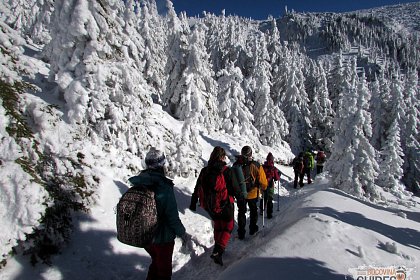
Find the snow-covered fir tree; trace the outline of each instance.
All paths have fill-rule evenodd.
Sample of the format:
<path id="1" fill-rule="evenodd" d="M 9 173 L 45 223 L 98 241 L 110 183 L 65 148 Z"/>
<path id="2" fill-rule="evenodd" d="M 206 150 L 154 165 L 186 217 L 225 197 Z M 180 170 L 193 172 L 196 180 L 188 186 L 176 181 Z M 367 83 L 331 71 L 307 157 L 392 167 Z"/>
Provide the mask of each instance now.
<path id="1" fill-rule="evenodd" d="M 370 103 L 370 108 L 372 119 L 372 134 L 371 143 L 375 149 L 380 150 L 384 141 L 383 139 L 385 135 L 384 128 L 384 123 L 383 117 L 386 113 L 384 99 L 382 95 L 382 91 L 380 89 L 380 85 L 379 80 L 377 77 L 371 84 L 371 93 L 372 95 Z"/>
<path id="2" fill-rule="evenodd" d="M 145 2 L 140 11 L 141 16 L 138 27 L 139 33 L 145 40 L 143 52 L 143 58 L 145 62 L 144 72 L 144 76 L 149 85 L 151 85 L 155 91 L 157 101 L 160 102 L 164 89 L 165 75 L 164 77 L 165 66 L 166 56 L 167 46 L 166 41 L 167 37 L 164 31 L 165 27 L 163 18 L 159 16 L 155 1 L 150 1 L 145 1 Z"/>
<path id="3" fill-rule="evenodd" d="M 188 37 L 190 33 L 190 29 L 185 14 L 181 13 L 180 18 L 178 18 L 171 2 L 168 0 L 167 25 L 169 31 L 167 53 L 167 61 L 165 67 L 165 74 L 167 78 L 166 80 L 165 91 L 162 98 L 163 104 L 172 114 L 175 114 L 177 104 L 172 101 L 173 100 L 177 101 L 179 99 L 175 95 L 174 91 L 186 67 L 186 58 L 188 53 L 189 45 Z"/>
<path id="4" fill-rule="evenodd" d="M 399 120 L 397 117 L 393 122 L 389 129 L 387 133 L 387 137 L 384 146 L 381 151 L 380 174 L 378 178 L 378 184 L 384 188 L 398 195 L 401 195 L 401 193 L 404 189 L 401 183 L 401 179 L 403 175 L 403 152 L 401 147 L 400 134 L 400 130 L 398 124 Z"/>
<path id="5" fill-rule="evenodd" d="M 274 146 L 281 144 L 282 140 L 281 135 L 285 135 L 288 130 L 288 126 L 284 116 L 279 107 L 275 106 L 270 94 L 270 85 L 271 75 L 269 58 L 266 46 L 265 37 L 261 36 L 257 44 L 257 51 L 255 55 L 256 60 L 254 66 L 253 79 L 255 79 L 255 89 L 254 87 L 255 104 L 253 110 L 253 114 L 255 117 L 255 126 L 259 132 L 259 138 L 263 145 Z"/>
<path id="6" fill-rule="evenodd" d="M 388 106 L 389 111 L 386 117 L 388 124 L 387 131 L 388 131 L 394 120 L 398 120 L 399 124 L 398 124 L 402 130 L 405 130 L 406 118 L 406 108 L 404 98 L 402 80 L 400 74 L 394 73 L 391 81 L 390 88 L 390 93 L 389 108 Z"/>
<path id="7" fill-rule="evenodd" d="M 418 126 L 419 128 L 420 110 L 419 90 L 418 81 L 418 75 L 416 71 L 410 70 L 408 73 L 404 90 L 404 97 L 406 104 L 406 117 L 405 130 L 402 134 L 401 140 L 404 153 L 404 163 L 403 167 L 404 171 L 404 176 L 403 180 L 408 188 L 413 191 L 419 191 L 420 189 L 420 136 Z"/>
<path id="8" fill-rule="evenodd" d="M 328 95 L 328 90 L 326 74 L 322 65 L 319 63 L 315 69 L 313 74 L 315 79 L 313 88 L 314 94 L 312 103 L 310 105 L 312 130 L 311 130 L 314 140 L 314 145 L 325 150 L 329 151 L 331 147 L 331 141 L 329 141 L 334 133 L 333 128 L 333 114 L 332 105 Z"/>
<path id="9" fill-rule="evenodd" d="M 187 118 L 184 122 L 181 130 L 179 135 L 175 139 L 176 146 L 176 150 L 174 156 L 174 161 L 171 166 L 172 170 L 179 176 L 187 177 L 194 174 L 193 166 L 196 166 L 192 163 L 196 161 L 199 158 L 201 158 L 201 153 L 198 142 L 198 130 L 193 129 L 197 122 L 197 118 Z"/>
<path id="10" fill-rule="evenodd" d="M 376 160 L 376 151 L 370 143 L 371 135 L 372 137 L 371 116 L 369 110 L 369 102 L 371 93 L 367 85 L 366 78 L 363 71 L 361 78 L 360 76 L 357 86 L 357 96 L 356 110 L 353 122 L 353 133 L 356 133 L 352 139 L 355 151 L 355 158 L 354 165 L 357 178 L 365 192 L 364 195 L 372 199 L 379 199 L 379 192 L 375 183 L 375 178 L 377 177 L 379 169 L 380 169 Z M 353 68 L 355 72 L 357 70 Z"/>
<path id="11" fill-rule="evenodd" d="M 289 79 L 287 82 L 286 91 L 282 97 L 281 102 L 283 111 L 289 124 L 289 135 L 287 138 L 291 146 L 293 152 L 297 154 L 302 151 L 311 147 L 309 132 L 311 126 L 310 122 L 309 100 L 302 80 L 303 76 L 298 66 L 298 62 L 294 62 L 292 67 L 290 68 Z"/>
<path id="12" fill-rule="evenodd" d="M 345 71 L 345 76 L 350 77 L 343 88 L 339 104 L 339 109 L 335 121 L 335 129 L 336 133 L 331 156 L 325 167 L 332 175 L 334 186 L 359 197 L 365 196 L 374 199 L 378 199 L 379 195 L 374 182 L 377 175 L 378 168 L 375 155 L 375 150 L 370 144 L 369 140 L 371 135 L 370 118 L 368 111 L 368 102 L 369 92 L 363 75 L 358 85 L 356 72 L 355 61 L 354 58 Z"/>
<path id="13" fill-rule="evenodd" d="M 23 37 L 31 40 L 37 44 L 45 44 L 51 39 L 50 30 L 51 17 L 54 9 L 54 0 L 42 0 L 44 1 L 31 0 L 27 1 L 23 0 L 18 0 L 16 1 L 3 1 L 0 4 L 0 14 L 5 20 L 4 22 L 13 27 L 13 29 L 20 31 Z M 7 11 L 12 10 L 14 12 L 5 14 L 1 11 Z"/>
<path id="14" fill-rule="evenodd" d="M 242 71 L 237 67 L 235 67 L 233 62 L 231 62 L 226 69 L 221 70 L 217 75 L 218 89 L 218 102 L 219 114 L 221 121 L 221 127 L 225 132 L 236 136 L 245 135 L 250 131 L 255 135 L 259 134 L 253 124 L 254 117 L 248 108 L 245 104 L 245 93 L 241 86 L 243 79 Z"/>
<path id="15" fill-rule="evenodd" d="M 345 67 L 343 64 L 343 57 L 341 52 L 339 52 L 334 58 L 334 62 L 329 71 L 330 75 L 328 75 L 329 79 L 327 80 L 328 82 L 329 94 L 329 98 L 331 101 L 332 110 L 337 113 L 338 109 L 340 96 L 340 93 L 345 85 L 344 75 L 344 71 Z"/>
<path id="16" fill-rule="evenodd" d="M 184 120 L 190 118 L 194 118 L 206 128 L 210 130 L 219 128 L 219 122 L 216 111 L 217 102 L 216 100 L 217 86 L 211 66 L 209 62 L 209 57 L 204 44 L 204 34 L 203 25 L 197 25 L 192 32 L 190 42 L 190 49 L 186 61 L 186 67 L 177 85 L 174 90 L 174 94 L 170 101 L 173 104 L 178 104 L 174 113 L 174 117 Z"/>

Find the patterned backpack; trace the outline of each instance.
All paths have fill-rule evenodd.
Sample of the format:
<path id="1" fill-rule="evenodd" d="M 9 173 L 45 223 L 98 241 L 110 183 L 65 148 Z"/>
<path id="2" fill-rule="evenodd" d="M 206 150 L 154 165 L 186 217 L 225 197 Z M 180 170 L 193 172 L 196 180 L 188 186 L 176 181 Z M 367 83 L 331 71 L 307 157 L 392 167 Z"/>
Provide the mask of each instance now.
<path id="1" fill-rule="evenodd" d="M 116 212 L 117 239 L 124 244 L 142 248 L 152 243 L 158 224 L 156 203 L 155 198 L 155 193 L 149 188 L 145 186 L 136 186 L 131 188 L 126 192 L 123 195 L 120 199 L 117 205 Z"/>

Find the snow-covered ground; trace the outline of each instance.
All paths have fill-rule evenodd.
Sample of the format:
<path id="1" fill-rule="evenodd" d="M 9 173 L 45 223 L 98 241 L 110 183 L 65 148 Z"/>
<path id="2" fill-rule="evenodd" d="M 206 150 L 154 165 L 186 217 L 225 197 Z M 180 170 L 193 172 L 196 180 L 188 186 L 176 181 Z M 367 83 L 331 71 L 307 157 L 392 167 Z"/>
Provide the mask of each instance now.
<path id="1" fill-rule="evenodd" d="M 248 236 L 242 241 L 236 238 L 236 226 L 224 257 L 225 266 L 216 265 L 209 257 L 213 244 L 211 219 L 200 207 L 197 212 L 191 212 L 188 208 L 190 197 L 195 184 L 196 177 L 175 179 L 175 190 L 181 219 L 194 241 L 194 250 L 187 254 L 180 252 L 180 240 L 177 240 L 173 260 L 173 279 L 282 279 L 291 277 L 295 279 L 344 279 L 357 269 L 364 266 L 383 267 L 405 266 L 408 274 L 414 279 L 419 279 L 419 274 L 414 270 L 420 266 L 420 199 L 415 197 L 408 198 L 403 205 L 397 203 L 397 199 L 389 195 L 387 203 L 380 206 L 359 200 L 335 189 L 330 188 L 327 174 L 317 176 L 314 183 L 296 191 L 291 186 L 293 171 L 289 166 L 277 165 L 282 173 L 278 208 L 277 201 L 274 206 L 274 218 L 270 220 L 259 218 L 260 232 L 255 236 Z M 122 193 L 127 189 L 126 178 L 115 177 L 115 170 L 104 168 L 104 164 L 91 159 L 85 159 L 96 167 L 101 179 L 98 194 L 98 200 L 89 213 L 75 217 L 75 230 L 71 241 L 61 254 L 53 258 L 51 266 L 39 265 L 32 267 L 27 258 L 19 256 L 9 260 L 7 266 L 0 271 L 0 279 L 145 279 L 150 261 L 148 254 L 142 249 L 131 247 L 120 243 L 116 238 L 115 215 L 115 206 Z M 229 138 L 212 139 L 207 136 L 200 140 L 203 146 L 203 157 L 208 158 L 215 141 L 225 146 L 235 147 L 235 143 Z"/>
<path id="2" fill-rule="evenodd" d="M 388 193 L 383 194 L 387 200 L 380 205 L 360 200 L 336 189 L 331 188 L 328 173 L 317 176 L 314 183 L 299 190 L 291 188 L 293 173 L 289 166 L 277 165 L 282 173 L 279 202 L 275 204 L 274 218 L 270 220 L 259 218 L 260 232 L 255 236 L 246 236 L 245 240 L 237 240 L 235 229 L 224 256 L 225 266 L 216 265 L 209 257 L 213 243 L 212 221 L 200 207 L 197 212 L 191 212 L 188 208 L 196 177 L 175 177 L 175 192 L 181 219 L 194 241 L 193 251 L 186 253 L 180 250 L 180 240 L 177 240 L 173 260 L 173 279 L 298 279 L 302 280 L 323 279 L 344 279 L 354 275 L 373 276 L 385 271 L 403 266 L 409 279 L 420 279 L 420 199 L 416 197 L 397 198 Z M 59 157 L 73 157 L 79 152 L 84 155 L 83 161 L 87 178 L 99 178 L 88 214 L 79 212 L 74 217 L 74 230 L 70 242 L 60 253 L 51 259 L 51 265 L 39 264 L 32 266 L 28 256 L 17 255 L 8 257 L 6 266 L 0 269 L 0 279 L 43 279 L 50 280 L 73 279 L 145 279 L 150 261 L 148 254 L 142 249 L 127 246 L 116 240 L 115 207 L 120 197 L 128 189 L 127 180 L 130 175 L 130 166 L 142 167 L 140 158 L 111 146 L 104 146 L 100 139 L 96 141 L 78 136 L 77 126 L 71 126 L 66 119 L 64 100 L 48 90 L 56 86 L 47 82 L 48 66 L 38 59 L 32 59 L 39 50 L 26 47 L 25 54 L 19 56 L 22 68 L 35 75 L 32 82 L 44 90 L 36 94 L 21 93 L 21 104 L 30 117 L 35 140 L 46 150 Z M 0 236 L 2 252 L 6 252 L 35 227 L 39 226 L 39 218 L 45 207 L 44 202 L 45 192 L 15 161 L 27 152 L 12 139 L 6 130 L 9 118 L 4 108 L 0 105 L 0 194 L 2 225 Z M 195 168 L 199 169 L 203 158 L 207 160 L 214 145 L 222 145 L 231 156 L 238 152 L 243 145 L 251 145 L 255 151 L 255 158 L 262 162 L 269 151 L 278 159 L 289 161 L 293 155 L 287 149 L 256 146 L 244 137 L 240 139 L 226 135 L 200 133 L 197 139 L 202 151 L 201 158 L 194 158 Z M 161 131 L 181 131 L 182 123 L 173 119 L 158 106 L 154 104 L 147 122 L 149 130 L 161 136 Z M 3 28 L 10 34 L 1 38 L 3 44 L 17 44 L 21 38 L 13 31 Z M 20 75 L 8 68 L 11 62 L 7 60 L 0 63 L 2 72 L 15 79 Z M 175 144 L 162 136 L 158 148 L 171 151 Z"/>

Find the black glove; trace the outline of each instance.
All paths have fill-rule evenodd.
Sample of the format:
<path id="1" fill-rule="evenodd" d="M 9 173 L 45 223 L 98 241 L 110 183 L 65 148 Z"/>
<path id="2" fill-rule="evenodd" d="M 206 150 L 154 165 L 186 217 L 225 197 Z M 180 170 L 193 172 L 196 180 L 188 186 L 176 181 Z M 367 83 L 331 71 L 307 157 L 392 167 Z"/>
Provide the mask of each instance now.
<path id="1" fill-rule="evenodd" d="M 198 201 L 198 199 L 197 195 L 193 193 L 191 199 L 190 205 L 189 208 L 190 210 L 195 212 L 196 210 L 196 205 Z"/>
<path id="2" fill-rule="evenodd" d="M 193 252 L 194 252 L 192 237 L 189 233 L 185 233 L 181 238 L 182 242 L 181 249 L 180 251 L 185 254 L 189 254 Z"/>
<path id="3" fill-rule="evenodd" d="M 190 210 L 195 212 L 196 210 L 196 204 L 191 203 L 189 207 Z"/>

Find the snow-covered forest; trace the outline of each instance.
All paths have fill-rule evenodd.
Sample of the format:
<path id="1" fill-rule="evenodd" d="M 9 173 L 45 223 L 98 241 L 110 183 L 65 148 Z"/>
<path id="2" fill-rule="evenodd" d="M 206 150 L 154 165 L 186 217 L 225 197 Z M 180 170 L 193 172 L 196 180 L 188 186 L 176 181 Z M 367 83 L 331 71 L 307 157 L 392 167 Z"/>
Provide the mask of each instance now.
<path id="1" fill-rule="evenodd" d="M 141 161 L 150 146 L 161 147 L 168 156 L 170 176 L 184 178 L 195 175 L 206 161 L 199 144 L 199 136 L 217 133 L 243 140 L 238 145 L 250 144 L 263 159 L 263 146 L 272 148 L 280 162 L 287 165 L 300 151 L 324 149 L 329 157 L 325 169 L 331 177 L 333 186 L 361 199 L 381 204 L 384 192 L 400 197 L 420 193 L 419 75 L 420 67 L 420 2 L 349 13 L 298 13 L 287 11 L 283 17 L 259 21 L 221 14 L 205 14 L 201 17 L 192 18 L 183 13 L 177 14 L 169 0 L 165 13 L 159 12 L 154 0 L 15 0 L 0 2 L 0 182 L 2 226 L 11 230 L 1 233 L 2 266 L 7 266 L 7 259 L 16 254 L 30 255 L 33 263 L 47 262 L 70 238 L 73 213 L 86 212 L 101 197 L 96 188 L 102 179 L 97 167 L 87 160 L 109 154 L 103 161 L 119 175 L 125 177 L 142 169 Z M 167 114 L 178 122 L 171 124 L 161 122 Z M 12 205 L 18 205 L 16 212 L 8 211 Z"/>

